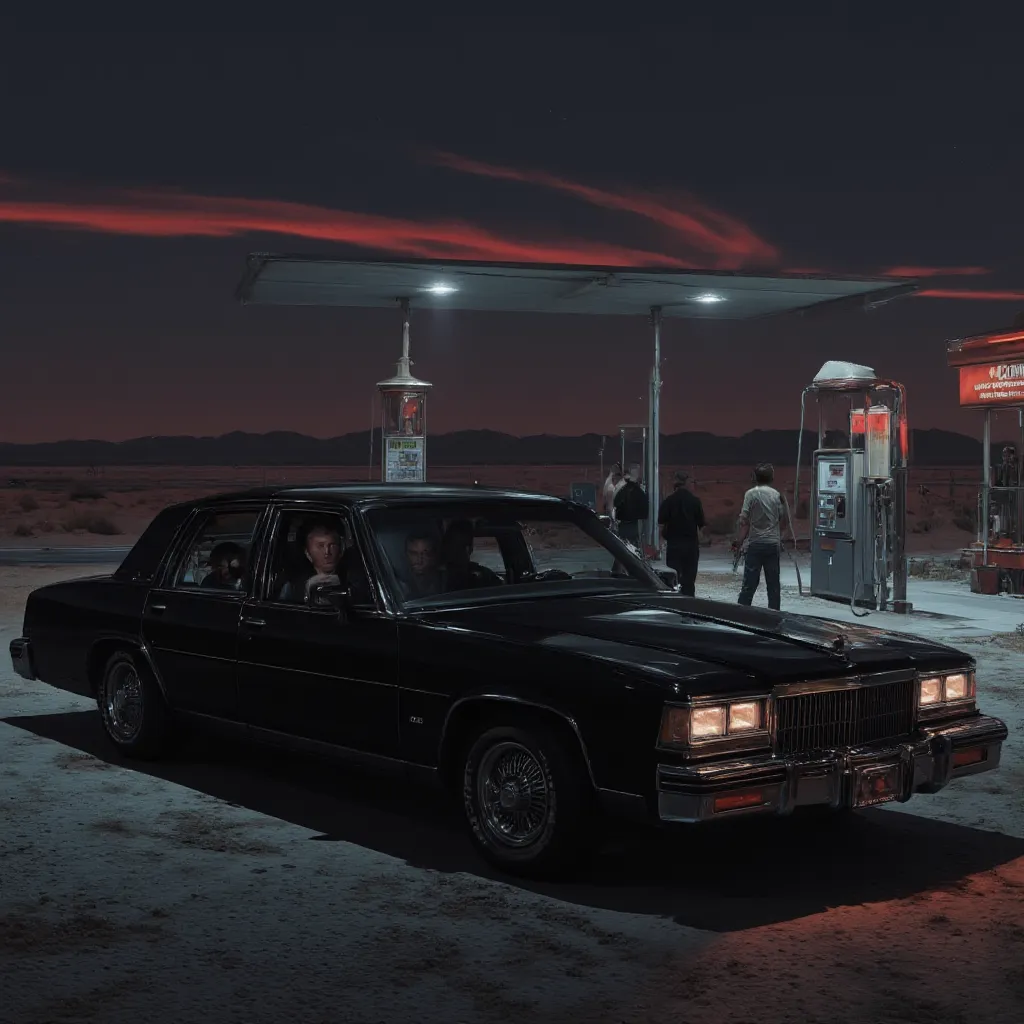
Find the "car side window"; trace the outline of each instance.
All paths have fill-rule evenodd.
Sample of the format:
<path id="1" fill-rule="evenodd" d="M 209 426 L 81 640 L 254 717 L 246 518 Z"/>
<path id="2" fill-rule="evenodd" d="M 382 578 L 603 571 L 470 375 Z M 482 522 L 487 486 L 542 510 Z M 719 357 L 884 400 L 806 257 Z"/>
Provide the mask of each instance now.
<path id="1" fill-rule="evenodd" d="M 311 591 L 316 584 L 352 589 L 354 598 L 360 603 L 372 603 L 369 581 L 362 556 L 355 543 L 349 519 L 344 513 L 285 509 L 279 517 L 272 540 L 270 563 L 262 599 L 272 602 L 317 607 L 318 603 Z M 334 607 L 321 601 L 319 605 L 329 608 Z"/>
<path id="2" fill-rule="evenodd" d="M 174 569 L 170 582 L 171 588 L 224 594 L 234 592 L 240 596 L 247 590 L 251 576 L 253 537 L 261 513 L 258 509 L 206 514 Z"/>
<path id="3" fill-rule="evenodd" d="M 503 553 L 496 537 L 492 535 L 478 534 L 474 537 L 473 546 L 473 560 L 489 569 L 503 576 L 507 574 L 508 568 Z"/>

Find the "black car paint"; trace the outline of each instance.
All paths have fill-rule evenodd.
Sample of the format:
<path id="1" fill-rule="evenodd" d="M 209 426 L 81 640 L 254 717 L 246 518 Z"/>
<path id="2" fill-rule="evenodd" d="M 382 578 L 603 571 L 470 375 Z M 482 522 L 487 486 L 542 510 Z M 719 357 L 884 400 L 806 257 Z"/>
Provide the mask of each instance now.
<path id="1" fill-rule="evenodd" d="M 814 619 L 683 597 L 661 589 L 522 600 L 512 594 L 493 604 L 403 611 L 386 602 L 339 622 L 337 613 L 290 609 L 280 615 L 307 615 L 304 643 L 265 604 L 189 593 L 208 610 L 217 601 L 217 629 L 188 627 L 210 612 L 174 610 L 159 583 L 168 555 L 144 535 L 133 551 L 132 571 L 53 584 L 34 590 L 27 601 L 24 630 L 39 679 L 90 696 L 106 656 L 119 644 L 134 644 L 149 658 L 174 710 L 242 722 L 301 740 L 355 749 L 432 769 L 460 714 L 480 699 L 531 706 L 558 717 L 579 739 L 597 787 L 650 799 L 656 764 L 679 759 L 655 746 L 664 702 L 695 696 L 767 693 L 775 683 L 798 679 L 844 677 L 862 670 L 909 668 L 932 671 L 973 668 L 973 661 L 958 651 L 922 639 Z M 252 492 L 173 507 L 161 526 L 180 541 L 195 512 L 264 500 L 269 512 L 282 504 L 337 507 L 356 517 L 356 536 L 366 544 L 361 502 L 387 500 L 387 488 Z M 481 500 L 479 490 L 420 487 L 397 493 L 398 500 Z M 173 648 L 188 648 L 206 681 L 198 687 L 180 677 L 196 670 L 160 656 Z M 155 634 L 150 621 L 154 602 L 168 605 Z M 380 571 L 376 553 L 367 550 L 367 565 Z M 158 635 L 173 621 L 180 636 Z M 507 491 L 497 497 L 511 502 L 522 496 Z M 261 527 L 253 542 L 258 546 L 267 532 Z M 246 626 L 246 617 L 265 624 Z"/>

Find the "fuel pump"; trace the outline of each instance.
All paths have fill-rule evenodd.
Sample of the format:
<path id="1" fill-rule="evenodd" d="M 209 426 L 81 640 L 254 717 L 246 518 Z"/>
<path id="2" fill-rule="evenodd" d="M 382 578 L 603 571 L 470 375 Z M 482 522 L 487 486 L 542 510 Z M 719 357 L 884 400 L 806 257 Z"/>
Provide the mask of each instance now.
<path id="1" fill-rule="evenodd" d="M 814 395 L 818 408 L 818 441 L 812 456 L 812 489 L 809 502 L 811 561 L 810 592 L 814 596 L 847 602 L 853 607 L 907 612 L 905 551 L 907 466 L 909 455 L 905 389 L 900 383 L 878 378 L 872 368 L 846 362 L 828 361 L 803 393 L 793 509 L 799 508 L 799 482 L 807 396 Z"/>

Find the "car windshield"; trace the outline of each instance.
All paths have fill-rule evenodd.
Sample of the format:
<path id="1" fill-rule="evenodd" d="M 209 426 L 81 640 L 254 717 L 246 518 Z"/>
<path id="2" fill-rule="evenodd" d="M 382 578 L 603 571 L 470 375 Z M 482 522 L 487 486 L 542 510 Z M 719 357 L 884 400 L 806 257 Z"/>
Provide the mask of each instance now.
<path id="1" fill-rule="evenodd" d="M 452 594 L 462 601 L 469 590 L 498 599 L 505 592 L 521 597 L 527 589 L 561 593 L 626 588 L 665 589 L 660 579 L 589 511 L 553 502 L 496 501 L 406 504 L 368 510 L 367 519 L 397 593 L 405 603 L 442 603 Z"/>

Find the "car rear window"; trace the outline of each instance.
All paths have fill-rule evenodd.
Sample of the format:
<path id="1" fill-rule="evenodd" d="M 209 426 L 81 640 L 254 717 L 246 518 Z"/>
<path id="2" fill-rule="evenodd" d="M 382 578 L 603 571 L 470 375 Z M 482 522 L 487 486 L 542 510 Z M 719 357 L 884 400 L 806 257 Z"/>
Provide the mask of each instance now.
<path id="1" fill-rule="evenodd" d="M 134 580 L 142 582 L 152 582 L 164 555 L 192 510 L 188 505 L 178 505 L 169 507 L 158 513 L 137 541 L 114 574 L 116 579 Z"/>

